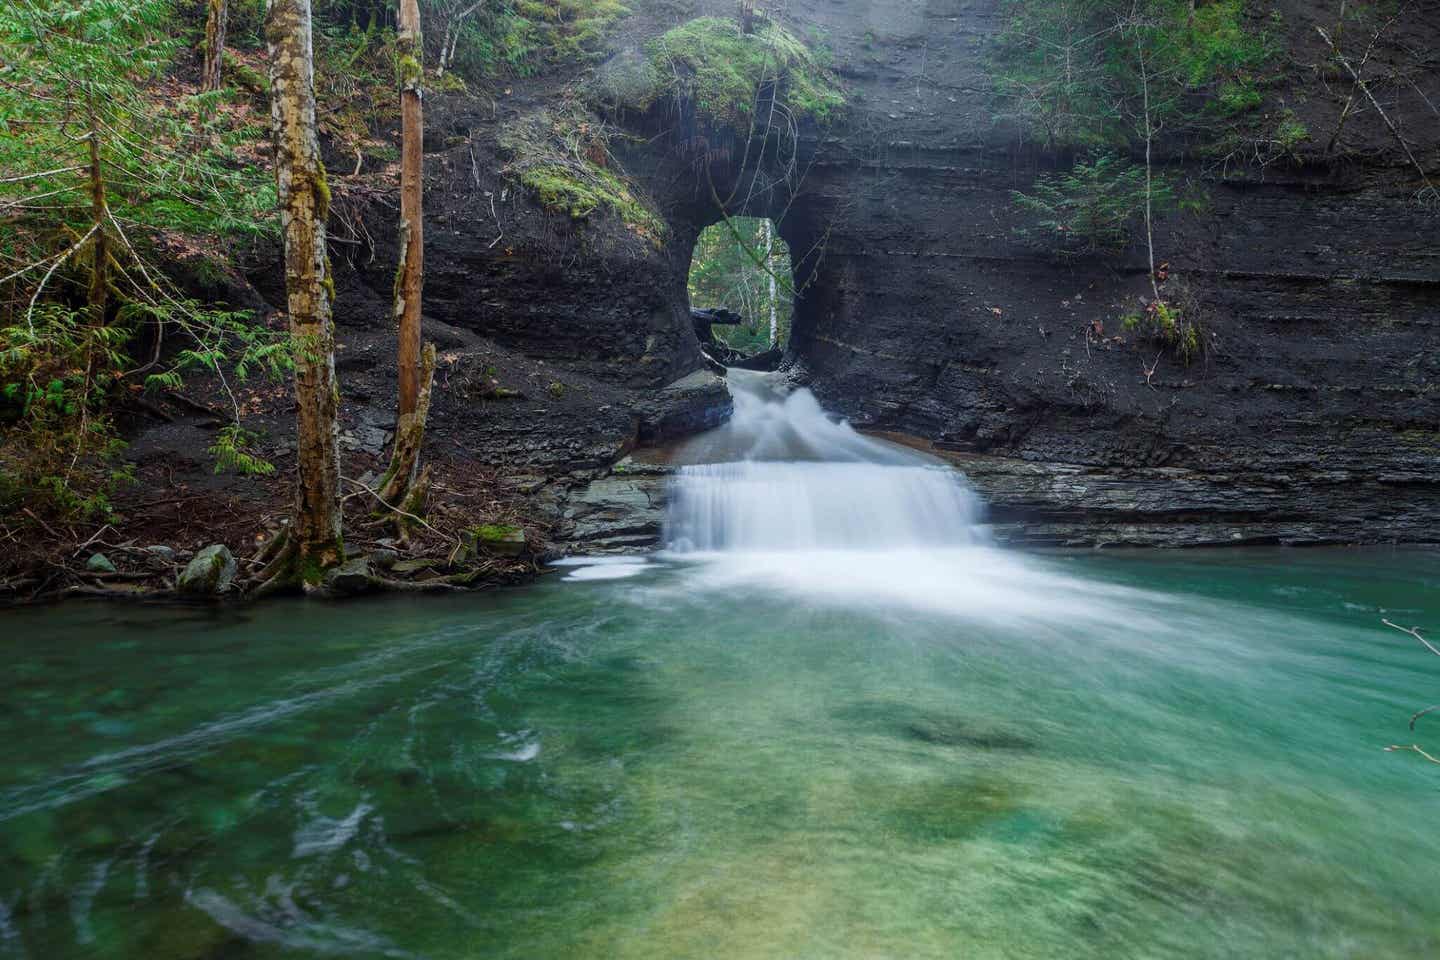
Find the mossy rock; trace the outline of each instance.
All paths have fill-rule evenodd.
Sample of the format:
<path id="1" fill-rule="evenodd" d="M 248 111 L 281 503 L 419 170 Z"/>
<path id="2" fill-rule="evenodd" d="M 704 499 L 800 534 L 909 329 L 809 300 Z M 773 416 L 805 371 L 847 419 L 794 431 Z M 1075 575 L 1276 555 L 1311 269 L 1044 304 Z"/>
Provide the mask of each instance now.
<path id="1" fill-rule="evenodd" d="M 237 564 L 229 549 L 222 544 L 213 544 L 198 551 L 179 576 L 176 587 L 180 593 L 195 596 L 216 596 L 228 589 L 236 574 Z"/>
<path id="2" fill-rule="evenodd" d="M 660 247 L 666 232 L 665 224 L 649 202 L 627 180 L 609 152 L 604 126 L 577 102 L 570 100 L 553 108 L 541 110 L 510 126 L 499 139 L 509 161 L 505 173 L 516 178 L 545 208 L 581 221 L 607 209 L 619 217 L 631 231 Z"/>
<path id="3" fill-rule="evenodd" d="M 650 73 L 657 85 L 643 90 L 635 87 L 636 74 L 628 78 L 632 92 L 624 105 L 643 110 L 666 92 L 689 102 L 699 117 L 718 125 L 746 127 L 761 88 L 774 84 L 778 97 L 796 120 L 828 121 L 844 106 L 845 98 L 837 77 L 804 42 L 773 20 L 762 20 L 751 34 L 742 32 L 737 22 L 731 18 L 700 17 L 672 29 L 649 43 Z"/>
<path id="4" fill-rule="evenodd" d="M 466 546 L 474 554 L 484 553 L 496 556 L 516 557 L 527 553 L 528 545 L 524 531 L 520 526 L 503 524 L 487 524 L 474 527 L 467 531 L 465 535 Z"/>

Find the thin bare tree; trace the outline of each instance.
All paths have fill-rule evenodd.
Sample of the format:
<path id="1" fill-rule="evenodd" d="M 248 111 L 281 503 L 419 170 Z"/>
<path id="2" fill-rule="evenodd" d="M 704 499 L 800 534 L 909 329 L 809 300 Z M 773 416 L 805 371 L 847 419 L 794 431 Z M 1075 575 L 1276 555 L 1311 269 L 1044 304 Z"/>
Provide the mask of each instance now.
<path id="1" fill-rule="evenodd" d="M 428 411 L 435 359 L 434 346 L 422 347 L 423 239 L 423 52 L 418 0 L 400 0 L 397 42 L 397 73 L 399 78 L 402 123 L 401 200 L 399 231 L 399 263 L 395 282 L 393 310 L 398 334 L 398 415 L 391 463 L 380 484 L 382 501 L 400 505 L 404 509 L 397 512 L 402 536 L 406 528 L 405 513 L 421 513 L 428 484 L 428 472 L 419 472 L 420 454 Z"/>

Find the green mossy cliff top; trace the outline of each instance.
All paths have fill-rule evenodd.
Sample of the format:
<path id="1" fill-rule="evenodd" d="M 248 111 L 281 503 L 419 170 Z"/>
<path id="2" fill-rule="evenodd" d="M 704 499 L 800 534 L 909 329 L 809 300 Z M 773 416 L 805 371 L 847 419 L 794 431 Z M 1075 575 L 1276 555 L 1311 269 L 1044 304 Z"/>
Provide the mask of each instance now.
<path id="1" fill-rule="evenodd" d="M 762 91 L 773 84 L 779 102 L 794 120 L 827 121 L 843 107 L 845 99 L 838 80 L 819 55 L 788 30 L 772 20 L 760 19 L 751 33 L 743 33 L 734 19 L 702 17 L 676 27 L 647 44 L 647 61 L 628 70 L 622 81 L 611 84 L 604 98 L 624 108 L 645 110 L 667 95 L 688 102 L 701 119 L 719 125 L 746 127 Z"/>

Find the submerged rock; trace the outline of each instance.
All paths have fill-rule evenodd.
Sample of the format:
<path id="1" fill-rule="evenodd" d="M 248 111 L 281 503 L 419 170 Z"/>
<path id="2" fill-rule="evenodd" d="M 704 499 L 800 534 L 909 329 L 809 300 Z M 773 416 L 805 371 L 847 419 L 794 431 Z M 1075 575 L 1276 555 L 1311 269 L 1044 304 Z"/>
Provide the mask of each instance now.
<path id="1" fill-rule="evenodd" d="M 195 596 L 212 596 L 225 592 L 233 581 L 237 568 L 236 560 L 224 544 L 213 544 L 198 551 L 181 573 L 177 581 L 177 589 L 180 593 Z"/>

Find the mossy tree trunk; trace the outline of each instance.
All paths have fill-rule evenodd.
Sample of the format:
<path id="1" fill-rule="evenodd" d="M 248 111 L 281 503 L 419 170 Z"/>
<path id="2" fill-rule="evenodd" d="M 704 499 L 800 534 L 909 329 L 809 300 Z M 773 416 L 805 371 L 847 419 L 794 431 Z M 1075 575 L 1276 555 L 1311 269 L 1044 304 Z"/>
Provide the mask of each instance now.
<path id="1" fill-rule="evenodd" d="M 422 52 L 418 0 L 401 0 L 399 8 L 399 29 L 397 39 L 397 70 L 400 89 L 402 127 L 400 243 L 401 258 L 394 291 L 394 310 L 398 328 L 399 398 L 399 416 L 413 413 L 418 405 L 421 343 L 421 302 L 423 278 L 423 177 Z"/>
<path id="2" fill-rule="evenodd" d="M 381 479 L 378 493 L 383 505 L 395 512 L 398 531 L 402 538 L 407 536 L 415 516 L 423 515 L 429 487 L 429 468 L 420 469 L 420 455 L 429 408 L 436 355 L 434 344 L 426 344 L 422 353 L 421 378 L 422 386 L 415 411 L 401 414 L 397 422 L 391 464 Z"/>
<path id="3" fill-rule="evenodd" d="M 205 30 L 201 87 L 202 91 L 218 90 L 222 82 L 223 54 L 225 46 L 228 11 L 228 0 L 207 0 L 207 16 Z"/>
<path id="4" fill-rule="evenodd" d="M 316 138 L 310 0 L 267 0 L 266 37 L 269 52 L 275 167 L 283 236 L 289 324 L 294 352 L 297 408 L 298 491 L 290 547 L 292 558 L 289 574 L 308 586 L 316 585 L 325 570 L 343 560 L 337 427 L 338 391 L 334 367 L 333 287 L 327 250 L 326 222 L 331 199 Z"/>

